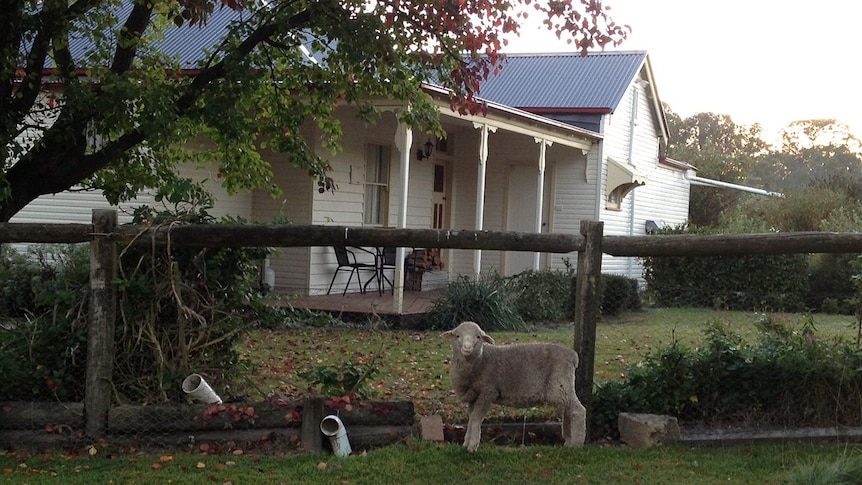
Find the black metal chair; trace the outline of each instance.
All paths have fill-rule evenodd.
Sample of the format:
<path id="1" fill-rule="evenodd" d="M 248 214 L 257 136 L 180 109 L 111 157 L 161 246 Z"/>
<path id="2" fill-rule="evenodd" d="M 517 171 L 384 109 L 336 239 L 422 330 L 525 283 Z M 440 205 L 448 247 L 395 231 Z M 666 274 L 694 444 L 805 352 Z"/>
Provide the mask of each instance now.
<path id="1" fill-rule="evenodd" d="M 385 288 L 385 283 L 388 283 L 394 293 L 394 286 L 392 281 L 386 276 L 385 271 L 388 270 L 394 270 L 396 266 L 396 261 L 397 247 L 383 247 L 377 249 L 377 254 L 375 259 L 377 268 L 377 272 L 374 278 L 378 281 L 378 292 L 381 296 Z M 368 280 L 365 284 L 366 289 L 372 280 Z"/>
<path id="2" fill-rule="evenodd" d="M 330 283 L 327 294 L 330 294 L 333 285 L 337 276 L 340 271 L 349 271 L 350 273 L 342 294 L 344 297 L 355 273 L 359 284 L 360 292 L 364 294 L 367 283 L 363 286 L 360 275 L 362 271 L 371 271 L 376 276 L 378 271 L 378 267 L 375 254 L 375 262 L 371 263 L 359 262 L 356 257 L 356 254 L 345 246 L 333 246 L 334 251 L 338 265 Z M 375 253 L 358 248 L 373 255 Z"/>

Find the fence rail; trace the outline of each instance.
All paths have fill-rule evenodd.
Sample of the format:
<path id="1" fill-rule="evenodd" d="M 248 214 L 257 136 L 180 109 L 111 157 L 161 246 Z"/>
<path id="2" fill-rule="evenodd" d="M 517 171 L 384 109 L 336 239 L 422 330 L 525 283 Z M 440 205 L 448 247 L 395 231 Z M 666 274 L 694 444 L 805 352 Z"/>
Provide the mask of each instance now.
<path id="1" fill-rule="evenodd" d="M 189 247 L 302 247 L 312 245 L 326 246 L 333 245 L 429 247 L 563 253 L 583 251 L 586 243 L 583 234 L 543 234 L 495 231 L 372 228 L 289 224 L 251 225 L 226 224 L 213 225 L 164 225 L 154 226 L 138 224 L 118 225 L 109 233 L 98 233 L 91 224 L 0 223 L 0 243 L 82 243 L 94 240 L 96 236 L 104 236 L 115 243 L 182 246 Z M 862 252 L 862 233 L 812 232 L 703 235 L 623 236 L 605 235 L 602 239 L 602 252 L 614 256 L 679 256 L 746 255 L 809 253 L 845 253 Z"/>

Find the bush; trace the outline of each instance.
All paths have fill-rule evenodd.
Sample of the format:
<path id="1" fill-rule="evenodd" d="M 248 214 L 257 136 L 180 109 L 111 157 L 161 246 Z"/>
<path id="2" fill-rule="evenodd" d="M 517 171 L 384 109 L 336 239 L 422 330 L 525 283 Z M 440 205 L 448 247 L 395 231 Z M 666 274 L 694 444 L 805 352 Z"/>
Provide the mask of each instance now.
<path id="1" fill-rule="evenodd" d="M 575 269 L 567 264 L 565 271 L 526 271 L 509 278 L 493 275 L 476 281 L 463 277 L 448 287 L 443 295 L 437 299 L 432 307 L 420 320 L 420 328 L 430 330 L 449 330 L 464 321 L 474 321 L 487 330 L 505 331 L 523 329 L 527 324 L 554 324 L 567 321 L 573 316 L 575 301 Z M 637 311 L 642 308 L 637 280 L 617 275 L 602 275 L 599 294 L 602 315 L 617 315 L 624 311 Z"/>
<path id="2" fill-rule="evenodd" d="M 529 270 L 512 277 L 510 287 L 515 294 L 514 302 L 515 310 L 524 321 L 535 323 L 555 323 L 567 320 L 573 312 L 574 304 L 574 269 L 567 265 L 567 269 L 563 271 L 537 271 Z"/>
<path id="3" fill-rule="evenodd" d="M 822 341 L 817 338 L 811 318 L 807 316 L 792 329 L 766 317 L 758 322 L 759 342 L 750 346 L 721 323 L 713 323 L 706 328 L 706 344 L 700 349 L 690 350 L 676 342 L 647 356 L 642 363 L 629 369 L 623 381 L 598 384 L 594 400 L 594 423 L 598 432 L 605 435 L 615 435 L 615 416 L 620 412 L 641 412 L 673 415 L 690 424 L 749 424 L 802 427 L 809 426 L 858 426 L 862 421 L 862 376 L 857 371 L 862 363 L 862 355 L 856 347 L 844 341 Z"/>
<path id="4" fill-rule="evenodd" d="M 525 328 L 525 322 L 515 310 L 509 280 L 497 275 L 490 275 L 476 281 L 464 276 L 446 288 L 443 295 L 435 301 L 431 308 L 420 320 L 420 327 L 427 330 L 447 330 L 455 327 L 464 321 L 474 321 L 487 331 L 511 331 Z"/>
<path id="5" fill-rule="evenodd" d="M 87 327 L 86 323 L 89 268 L 88 245 L 33 246 L 29 248 L 27 257 L 7 248 L 0 262 L 3 283 L 0 287 L 0 302 L 4 317 L 0 323 L 0 381 L 0 396 L 10 400 L 53 400 L 74 401 L 83 398 L 87 341 Z"/>
<path id="6" fill-rule="evenodd" d="M 853 278 L 857 271 L 855 263 L 858 258 L 858 254 L 816 254 L 811 256 L 809 272 L 809 289 L 805 299 L 806 308 L 823 311 L 824 313 L 852 315 L 855 311 L 854 299 L 856 295 Z"/>
<path id="7" fill-rule="evenodd" d="M 261 314 L 270 321 L 277 317 L 256 302 L 260 263 L 267 252 L 263 249 L 227 249 L 157 248 L 130 246 L 120 249 L 118 277 L 114 282 L 118 289 L 115 366 L 113 372 L 113 396 L 122 402 L 179 402 L 185 400 L 180 384 L 191 372 L 203 373 L 211 384 L 230 392 L 232 382 L 243 365 L 233 345 Z M 0 262 L 0 271 L 6 277 L 0 288 L 0 306 L 18 308 L 18 313 L 6 312 L 7 319 L 0 322 L 0 375 L 0 395 L 11 400 L 79 400 L 83 397 L 88 305 L 89 258 L 87 244 L 74 247 L 35 249 L 28 259 L 7 252 Z M 171 197 L 172 209 L 158 212 L 151 208 L 140 208 L 135 213 L 133 222 L 170 225 L 174 220 L 189 223 L 217 223 L 207 212 L 210 202 L 199 194 L 188 191 Z"/>
<path id="8" fill-rule="evenodd" d="M 640 311 L 642 307 L 637 280 L 619 275 L 609 274 L 603 274 L 601 278 L 600 298 L 601 304 L 601 314 L 605 316 L 615 316 L 620 314 L 625 311 Z"/>
<path id="9" fill-rule="evenodd" d="M 808 287 L 808 255 L 802 254 L 787 255 L 739 256 L 685 257 L 668 256 L 644 258 L 644 276 L 648 293 L 657 306 L 676 307 L 688 306 L 726 309 L 764 311 L 806 311 L 804 303 Z M 700 229 L 677 229 L 663 231 L 663 234 L 687 232 L 702 233 L 708 232 Z"/>

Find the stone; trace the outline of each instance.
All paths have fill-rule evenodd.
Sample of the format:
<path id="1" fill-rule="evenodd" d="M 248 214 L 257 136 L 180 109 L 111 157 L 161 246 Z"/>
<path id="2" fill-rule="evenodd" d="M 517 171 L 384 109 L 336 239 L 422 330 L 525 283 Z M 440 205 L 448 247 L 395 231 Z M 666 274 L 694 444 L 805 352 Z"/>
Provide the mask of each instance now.
<path id="1" fill-rule="evenodd" d="M 622 441 L 632 448 L 647 448 L 675 442 L 680 439 L 680 428 L 676 417 L 662 415 L 630 413 L 620 413 L 618 419 L 618 427 Z"/>
<path id="2" fill-rule="evenodd" d="M 444 434 L 442 417 L 438 415 L 434 415 L 430 416 L 422 416 L 420 419 L 420 437 L 425 440 L 440 442 L 444 442 Z"/>

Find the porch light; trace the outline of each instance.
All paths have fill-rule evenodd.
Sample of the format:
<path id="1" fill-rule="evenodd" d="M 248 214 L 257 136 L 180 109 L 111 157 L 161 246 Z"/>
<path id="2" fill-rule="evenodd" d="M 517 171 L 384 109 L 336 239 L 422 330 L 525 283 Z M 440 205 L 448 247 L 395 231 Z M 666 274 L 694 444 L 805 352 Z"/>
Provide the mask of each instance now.
<path id="1" fill-rule="evenodd" d="M 434 145 L 430 139 L 423 145 L 423 148 L 417 151 L 417 159 L 420 160 L 430 158 L 433 152 Z"/>

